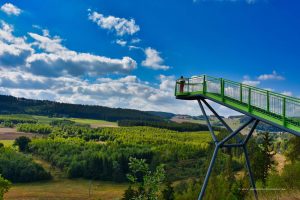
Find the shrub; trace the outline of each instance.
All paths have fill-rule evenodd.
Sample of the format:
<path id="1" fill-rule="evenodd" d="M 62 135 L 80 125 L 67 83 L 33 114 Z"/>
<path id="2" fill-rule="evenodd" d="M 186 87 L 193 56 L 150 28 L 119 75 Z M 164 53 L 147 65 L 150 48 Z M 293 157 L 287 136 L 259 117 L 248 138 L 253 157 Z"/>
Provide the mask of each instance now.
<path id="1" fill-rule="evenodd" d="M 14 146 L 18 146 L 19 150 L 19 151 L 24 152 L 28 150 L 28 145 L 31 141 L 31 139 L 25 136 L 21 136 L 17 138 L 16 138 L 14 142 Z"/>
<path id="2" fill-rule="evenodd" d="M 12 149 L 8 148 L 1 148 L 0 151 L 0 174 L 2 174 L 4 178 L 5 178 L 15 183 L 18 182 L 32 182 L 36 181 L 47 180 L 51 178 L 51 177 L 50 173 L 46 172 L 40 165 L 34 162 L 32 158 L 25 155 L 21 153 L 19 153 Z"/>

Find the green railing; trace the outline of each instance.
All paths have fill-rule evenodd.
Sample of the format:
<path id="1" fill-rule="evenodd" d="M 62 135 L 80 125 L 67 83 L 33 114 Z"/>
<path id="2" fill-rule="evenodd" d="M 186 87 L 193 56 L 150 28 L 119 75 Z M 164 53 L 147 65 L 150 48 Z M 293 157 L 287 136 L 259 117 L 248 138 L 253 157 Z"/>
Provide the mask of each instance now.
<path id="1" fill-rule="evenodd" d="M 194 96 L 198 94 L 210 97 L 218 101 L 221 101 L 225 104 L 230 103 L 238 108 L 256 115 L 263 114 L 262 117 L 269 116 L 278 123 L 278 119 L 281 124 L 286 127 L 290 124 L 295 126 L 300 127 L 300 99 L 284 95 L 255 87 L 232 81 L 220 78 L 211 77 L 206 75 L 196 76 L 189 78 L 178 79 L 176 82 L 175 91 L 175 96 L 180 97 Z"/>

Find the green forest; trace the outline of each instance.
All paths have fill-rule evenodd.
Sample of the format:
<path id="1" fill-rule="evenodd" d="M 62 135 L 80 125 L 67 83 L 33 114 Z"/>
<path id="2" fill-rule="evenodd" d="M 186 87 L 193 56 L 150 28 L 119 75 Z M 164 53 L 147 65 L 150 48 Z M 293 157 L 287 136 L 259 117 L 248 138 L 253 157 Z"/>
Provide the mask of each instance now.
<path id="1" fill-rule="evenodd" d="M 21 98 L 14 97 L 12 96 L 0 95 L 0 114 L 19 114 L 42 115 L 56 117 L 70 117 L 83 118 L 103 120 L 111 121 L 126 120 L 143 120 L 162 121 L 162 118 L 150 112 L 145 112 L 137 110 L 130 109 L 112 108 L 102 106 L 90 105 L 85 105 L 62 103 L 52 101 L 42 100 L 36 100 Z"/>
<path id="2" fill-rule="evenodd" d="M 109 181 L 117 184 L 124 183 L 128 185 L 121 198 L 126 200 L 133 199 L 197 199 L 214 147 L 209 131 L 185 131 L 194 129 L 188 124 L 174 125 L 175 129 L 166 125 L 162 128 L 150 127 L 159 125 L 146 123 L 141 126 L 133 126 L 138 124 L 126 124 L 126 126 L 92 128 L 84 124 L 76 123 L 68 119 L 51 119 L 42 123 L 38 120 L 31 119 L 30 116 L 1 116 L 2 121 L 2 127 L 15 127 L 17 131 L 36 134 L 35 138 L 23 136 L 16 138 L 12 147 L 6 147 L 0 144 L 0 171 L 4 194 L 12 186 L 17 183 L 27 183 L 41 181 L 51 182 L 53 178 L 50 172 L 34 160 L 37 158 L 60 170 L 67 179 L 84 179 L 98 181 Z M 285 191 L 290 190 L 297 191 L 300 187 L 300 138 L 266 132 L 261 132 L 251 139 L 248 145 L 252 168 L 258 188 L 280 188 Z M 219 153 L 207 191 L 206 199 L 251 199 L 253 195 L 250 189 L 249 181 L 245 169 L 244 157 L 240 149 L 225 148 Z M 283 155 L 287 160 L 286 164 L 280 171 L 276 170 L 277 164 L 274 155 Z M 216 133 L 218 138 L 224 138 L 228 133 L 223 129 L 219 127 Z M 272 198 L 272 193 L 267 193 L 268 197 Z M 177 131 L 178 127 L 184 127 Z"/>

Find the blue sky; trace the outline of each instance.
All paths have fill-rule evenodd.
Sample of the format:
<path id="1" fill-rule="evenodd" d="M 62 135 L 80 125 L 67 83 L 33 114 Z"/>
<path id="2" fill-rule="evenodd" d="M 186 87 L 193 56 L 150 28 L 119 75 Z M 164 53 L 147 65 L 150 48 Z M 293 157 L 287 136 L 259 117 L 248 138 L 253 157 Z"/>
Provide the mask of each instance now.
<path id="1" fill-rule="evenodd" d="M 97 0 L 50 1 L 29 0 L 25 1 L 1 1 L 0 58 L 0 93 L 30 98 L 45 99 L 74 103 L 94 104 L 117 107 L 135 108 L 145 110 L 156 110 L 199 115 L 195 102 L 183 102 L 174 100 L 173 93 L 174 79 L 181 75 L 188 76 L 204 74 L 235 80 L 295 96 L 300 96 L 299 85 L 300 59 L 300 2 L 296 0 L 254 0 L 182 0 L 176 1 L 142 0 Z M 220 112 L 225 115 L 232 114 L 228 109 L 215 105 Z"/>

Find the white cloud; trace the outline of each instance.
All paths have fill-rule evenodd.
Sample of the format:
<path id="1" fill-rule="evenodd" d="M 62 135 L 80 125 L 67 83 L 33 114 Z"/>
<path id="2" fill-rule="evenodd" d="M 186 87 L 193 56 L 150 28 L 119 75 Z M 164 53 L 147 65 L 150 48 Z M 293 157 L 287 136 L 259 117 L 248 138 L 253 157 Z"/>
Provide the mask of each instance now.
<path id="1" fill-rule="evenodd" d="M 50 36 L 49 30 L 47 29 L 43 29 L 42 32 L 43 32 L 43 36 L 48 37 Z"/>
<path id="2" fill-rule="evenodd" d="M 282 94 L 288 96 L 292 96 L 294 94 L 290 91 L 285 91 L 280 94 Z"/>
<path id="3" fill-rule="evenodd" d="M 21 11 L 21 9 L 20 9 L 14 5 L 10 3 L 5 3 L 5 4 L 1 6 L 1 10 L 7 14 L 10 15 L 16 15 L 16 16 L 20 15 Z"/>
<path id="4" fill-rule="evenodd" d="M 284 76 L 278 75 L 276 71 L 273 71 L 272 74 L 264 74 L 259 76 L 258 79 L 259 80 L 263 81 L 268 80 L 283 80 L 286 78 L 282 77 Z"/>
<path id="5" fill-rule="evenodd" d="M 95 12 L 91 12 L 90 9 L 88 15 L 89 20 L 90 20 L 94 22 L 100 27 L 104 29 L 111 30 L 115 31 L 117 35 L 122 36 L 127 34 L 128 35 L 132 35 L 139 31 L 140 29 L 140 27 L 136 24 L 134 19 L 130 19 L 130 20 L 113 16 L 104 16 L 103 14 L 93 11 Z"/>
<path id="6" fill-rule="evenodd" d="M 127 41 L 119 39 L 117 39 L 116 42 L 117 44 L 123 47 L 126 46 L 127 42 Z"/>
<path id="7" fill-rule="evenodd" d="M 258 86 L 260 83 L 260 81 L 256 80 L 251 80 L 251 79 L 248 75 L 244 75 L 246 76 L 243 76 L 243 80 L 242 83 L 247 85 L 254 86 Z"/>
<path id="8" fill-rule="evenodd" d="M 30 71 L 33 73 L 38 75 L 49 76 L 55 76 L 55 77 L 68 75 L 73 76 L 82 76 L 86 75 L 93 76 L 108 74 L 119 74 L 128 73 L 136 68 L 136 62 L 132 58 L 128 57 L 124 57 L 121 59 L 113 59 L 101 56 L 98 56 L 86 53 L 78 53 L 74 51 L 65 51 L 60 54 L 56 54 L 50 53 L 51 54 L 44 53 L 40 53 L 30 56 L 27 60 L 29 72 Z"/>
<path id="9" fill-rule="evenodd" d="M 164 60 L 161 58 L 158 51 L 150 47 L 149 47 L 145 49 L 146 60 L 142 61 L 142 65 L 149 68 L 156 70 L 168 70 L 170 67 L 166 65 L 163 65 Z"/>
<path id="10" fill-rule="evenodd" d="M 136 61 L 129 57 L 125 56 L 120 59 L 110 58 L 103 56 L 96 55 L 88 53 L 83 53 L 70 50 L 61 44 L 62 39 L 57 36 L 51 37 L 44 36 L 34 33 L 28 33 L 30 37 L 34 39 L 33 43 L 28 43 L 26 37 L 15 37 L 13 34 L 13 27 L 1 20 L 0 37 L 0 67 L 11 67 L 18 68 L 31 73 L 38 75 L 58 77 L 61 76 L 83 76 L 87 75 L 92 76 L 108 74 L 126 74 L 135 69 L 137 65 Z M 49 35 L 49 31 L 45 31 L 44 35 Z"/>
<path id="11" fill-rule="evenodd" d="M 132 44 L 136 44 L 142 41 L 141 40 L 140 38 L 133 38 L 131 41 Z"/>
<path id="12" fill-rule="evenodd" d="M 242 83 L 247 85 L 254 86 L 258 86 L 260 83 L 260 81 L 247 80 L 243 80 Z"/>
<path id="13" fill-rule="evenodd" d="M 46 36 L 42 36 L 38 34 L 29 32 L 28 34 L 36 41 L 32 44 L 37 46 L 41 49 L 48 53 L 56 53 L 60 52 L 67 51 L 67 48 L 61 45 L 62 40 L 58 37 L 54 38 L 50 38 Z"/>
<path id="14" fill-rule="evenodd" d="M 121 76 L 116 79 L 102 77 L 95 80 L 89 77 L 97 75 L 118 73 L 117 74 L 127 73 L 136 68 L 136 62 L 132 59 L 126 56 L 121 59 L 114 59 L 87 53 L 83 53 L 70 50 L 62 44 L 62 39 L 56 36 L 51 38 L 49 32 L 42 35 L 31 32 L 27 34 L 33 39 L 33 43 L 28 43 L 26 37 L 17 37 L 13 35 L 13 26 L 3 22 L 0 31 L 0 93 L 20 97 L 52 100 L 62 102 L 88 104 L 137 109 L 144 110 L 153 110 L 195 115 L 201 114 L 196 102 L 175 100 L 174 91 L 175 77 L 162 75 L 158 76 L 158 84 L 145 82 L 133 75 Z M 162 66 L 163 60 L 157 51 L 149 48 L 154 56 L 150 55 L 146 63 L 156 65 Z"/>
<path id="15" fill-rule="evenodd" d="M 198 110 L 195 112 L 196 103 L 186 102 L 176 100 L 173 93 L 175 81 L 174 76 L 166 76 L 160 75 L 159 80 L 160 82 L 158 86 L 154 86 L 140 80 L 135 76 L 125 76 L 117 79 L 105 78 L 100 78 L 93 83 L 74 77 L 48 77 L 33 75 L 29 73 L 21 71 L 4 71 L 7 69 L 0 69 L 0 93 L 5 94 L 29 98 L 48 99 L 62 102 L 88 104 L 93 104 L 114 107 L 131 108 L 145 110 L 156 110 L 186 114 L 198 114 Z"/>
<path id="16" fill-rule="evenodd" d="M 140 50 L 144 51 L 144 49 L 140 47 L 132 45 L 130 45 L 128 46 L 129 50 Z"/>
<path id="17" fill-rule="evenodd" d="M 15 67 L 25 65 L 26 58 L 27 59 L 34 51 L 31 47 L 31 45 L 27 44 L 25 40 L 25 37 L 15 37 L 12 33 L 14 29 L 13 26 L 12 26 L 8 24 L 3 21 L 1 21 L 0 36 L 0 66 L 13 67 Z"/>

